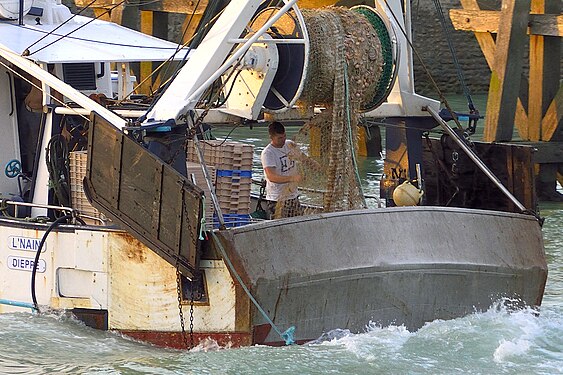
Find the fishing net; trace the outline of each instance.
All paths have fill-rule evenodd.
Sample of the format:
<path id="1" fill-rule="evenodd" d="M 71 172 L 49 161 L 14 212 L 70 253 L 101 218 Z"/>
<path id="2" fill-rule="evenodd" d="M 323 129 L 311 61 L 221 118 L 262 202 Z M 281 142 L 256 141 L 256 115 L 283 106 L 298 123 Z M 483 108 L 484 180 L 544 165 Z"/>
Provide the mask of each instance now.
<path id="1" fill-rule="evenodd" d="M 305 111 L 313 107 L 322 108 L 321 113 L 311 118 L 293 138 L 301 151 L 290 152 L 288 157 L 297 162 L 302 179 L 299 183 L 301 205 L 295 205 L 295 201 L 287 199 L 297 183 L 289 184 L 277 203 L 274 217 L 294 216 L 319 212 L 333 212 L 367 207 L 357 171 L 356 156 L 358 141 L 358 124 L 363 103 L 369 103 L 377 93 L 384 60 L 380 41 L 374 27 L 365 16 L 355 11 L 338 7 L 329 7 L 324 9 L 302 10 L 310 40 L 309 66 L 303 92 L 299 104 Z"/>

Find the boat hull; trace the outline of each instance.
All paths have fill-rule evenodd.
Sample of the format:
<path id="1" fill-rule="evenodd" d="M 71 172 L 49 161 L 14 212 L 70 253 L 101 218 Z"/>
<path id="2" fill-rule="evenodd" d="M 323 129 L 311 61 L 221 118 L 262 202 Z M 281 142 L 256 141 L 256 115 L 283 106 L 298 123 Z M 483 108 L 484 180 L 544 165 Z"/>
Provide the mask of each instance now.
<path id="1" fill-rule="evenodd" d="M 187 339 L 182 335 L 175 268 L 125 232 L 109 228 L 64 226 L 52 231 L 41 254 L 36 286 L 37 298 L 41 308 L 70 311 L 90 326 L 120 332 L 131 337 L 163 346 L 182 348 L 211 339 L 224 347 L 260 344 L 278 345 L 284 343 L 251 301 L 238 279 L 242 281 L 280 330 L 295 326 L 295 341 L 300 342 L 314 340 L 333 329 L 347 329 L 353 332 L 363 332 L 368 324 L 403 325 L 414 331 L 428 321 L 454 318 L 485 309 L 501 297 L 518 298 L 522 304 L 533 306 L 541 304 L 547 269 L 540 226 L 534 218 L 524 215 L 450 208 L 412 207 L 364 210 L 326 214 L 270 221 L 215 232 L 218 242 L 210 242 L 199 263 L 199 269 L 203 272 L 207 300 L 194 302 L 192 315 L 189 298 L 181 302 Z M 31 305 L 30 287 L 31 268 L 21 263 L 32 258 L 48 225 L 0 219 L 0 268 L 0 313 L 28 310 Z M 228 262 L 221 257 L 221 249 L 228 255 Z"/>
<path id="2" fill-rule="evenodd" d="M 450 319 L 486 309 L 496 300 L 507 297 L 531 306 L 540 305 L 547 276 L 547 269 L 540 226 L 532 216 L 453 208 L 411 207 L 355 211 L 291 219 L 238 228 L 222 233 L 222 244 L 233 261 L 236 270 L 248 284 L 257 300 L 281 331 L 295 325 L 296 341 L 312 340 L 333 329 L 348 329 L 353 332 L 362 332 L 370 322 L 377 325 L 404 325 L 410 330 L 416 330 L 427 322 L 437 319 Z M 255 343 L 275 344 L 283 342 L 257 309 L 252 310 Z"/>

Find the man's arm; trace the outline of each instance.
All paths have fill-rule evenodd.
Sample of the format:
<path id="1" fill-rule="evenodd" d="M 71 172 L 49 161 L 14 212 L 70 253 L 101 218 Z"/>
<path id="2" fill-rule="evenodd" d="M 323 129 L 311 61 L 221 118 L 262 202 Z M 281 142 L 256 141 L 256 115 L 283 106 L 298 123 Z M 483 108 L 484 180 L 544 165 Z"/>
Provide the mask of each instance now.
<path id="1" fill-rule="evenodd" d="M 266 176 L 269 181 L 276 183 L 281 183 L 300 182 L 302 178 L 300 174 L 298 174 L 287 176 L 280 175 L 276 173 L 276 171 L 275 167 L 265 167 L 264 170 Z"/>

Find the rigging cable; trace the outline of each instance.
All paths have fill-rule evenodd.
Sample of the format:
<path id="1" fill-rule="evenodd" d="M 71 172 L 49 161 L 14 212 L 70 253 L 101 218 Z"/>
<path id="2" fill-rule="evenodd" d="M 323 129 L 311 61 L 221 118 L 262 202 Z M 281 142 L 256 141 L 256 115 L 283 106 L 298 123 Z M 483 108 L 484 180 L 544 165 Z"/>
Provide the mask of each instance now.
<path id="1" fill-rule="evenodd" d="M 36 277 L 37 267 L 42 249 L 49 233 L 55 228 L 65 221 L 71 219 L 72 215 L 68 214 L 57 219 L 52 223 L 50 225 L 44 234 L 37 249 L 34 261 L 33 266 L 31 277 L 31 292 L 33 304 L 36 311 L 39 312 L 39 307 L 37 302 L 35 286 L 36 284 Z"/>
<path id="2" fill-rule="evenodd" d="M 452 56 L 453 62 L 455 66 L 459 81 L 465 96 L 466 96 L 468 103 L 468 107 L 471 113 L 479 112 L 475 108 L 474 104 L 472 100 L 470 92 L 465 80 L 464 74 L 458 59 L 455 47 L 448 29 L 445 16 L 439 0 L 433 0 L 439 17 L 438 17 L 440 22 L 450 51 Z"/>
<path id="3" fill-rule="evenodd" d="M 210 20 L 202 26 L 198 28 L 198 30 L 183 46 L 190 44 L 190 50 L 191 48 L 191 42 L 198 43 L 200 42 L 196 40 L 196 37 L 203 38 L 203 33 L 207 31 L 206 29 L 220 16 L 224 13 L 225 7 L 216 13 L 211 20 Z M 164 82 L 158 89 L 161 93 L 165 91 L 181 70 L 181 64 L 179 64 L 174 72 L 171 77 Z M 146 111 L 147 114 L 154 106 L 158 99 L 156 98 L 151 104 Z M 186 60 L 189 52 L 189 50 L 181 61 L 182 64 Z M 268 19 L 275 14 L 275 9 L 271 9 L 271 13 Z M 277 0 L 276 4 L 281 4 L 281 1 Z M 239 61 L 239 65 L 242 60 L 244 56 L 244 54 Z M 217 7 L 222 6 L 218 4 L 217 5 L 213 4 Z M 225 84 L 225 82 L 219 90 L 220 91 Z M 140 118 L 144 120 L 144 115 Z M 200 120 L 204 117 L 199 116 Z M 228 81 L 228 79 L 224 81 Z M 208 112 L 204 112 L 205 114 Z"/>
<path id="4" fill-rule="evenodd" d="M 175 50 L 178 48 L 166 47 L 144 46 L 140 46 L 136 44 L 122 43 L 118 43 L 98 40 L 80 37 L 73 36 L 69 35 L 78 29 L 76 29 L 69 33 L 65 34 L 59 34 L 52 31 L 38 30 L 40 29 L 30 28 L 26 26 L 19 26 L 12 24 L 8 24 L 6 25 L 16 27 L 21 27 L 32 32 L 41 33 L 41 34 L 58 36 L 62 38 L 60 38 L 49 45 L 53 44 L 63 39 L 69 39 L 86 42 L 105 45 L 114 46 L 132 47 L 140 49 L 144 49 L 169 50 Z M 33 54 L 39 51 L 39 50 L 33 52 Z"/>
<path id="5" fill-rule="evenodd" d="M 98 0 L 94 0 L 88 4 L 78 12 L 74 14 L 69 18 L 47 33 L 42 37 L 37 40 L 30 45 L 24 50 L 23 55 L 26 56 L 30 54 L 29 49 L 41 41 L 46 38 L 64 25 L 71 21 L 72 20 L 77 16 L 87 9 L 97 1 Z"/>
<path id="6" fill-rule="evenodd" d="M 167 60 L 162 63 L 147 77 L 140 82 L 135 88 L 135 89 L 150 79 L 164 67 L 168 63 L 173 60 L 177 53 L 183 48 L 190 45 L 191 43 L 201 30 L 203 30 L 218 18 L 222 13 L 224 9 L 217 14 L 207 23 L 202 27 L 187 41 L 181 45 L 181 48 L 176 48 L 176 50 Z M 185 62 L 187 58 L 190 51 L 189 47 L 185 55 L 180 62 L 173 73 L 172 73 L 171 77 L 161 84 L 157 90 L 157 96 L 153 100 L 146 110 L 145 116 L 154 106 L 158 98 L 158 94 L 160 91 L 160 94 L 165 91 L 178 74 L 181 68 L 183 62 Z M 141 120 L 144 117 L 144 116 L 141 116 Z"/>
<path id="7" fill-rule="evenodd" d="M 19 77 L 19 78 L 28 83 L 33 87 L 34 87 L 41 92 L 46 94 L 49 98 L 57 102 L 63 107 L 76 113 L 72 115 L 75 115 L 80 117 L 89 122 L 89 118 L 82 114 L 77 111 L 75 107 L 70 106 L 60 99 L 55 96 L 51 94 L 51 92 L 46 93 L 42 88 L 42 86 L 37 85 L 30 79 L 22 74 L 17 70 L 13 67 L 5 63 L 0 60 L 0 65 L 4 67 L 11 72 Z"/>
<path id="8" fill-rule="evenodd" d="M 388 0 L 384 0 L 386 5 L 394 19 L 396 24 L 399 28 L 404 36 L 406 41 L 416 56 L 420 63 L 424 71 L 428 77 L 435 89 L 441 101 L 446 107 L 449 112 L 453 114 L 453 111 L 444 95 L 438 86 L 432 75 L 424 62 L 417 49 L 415 49 L 413 43 L 408 37 L 406 32 L 395 13 L 389 5 Z M 463 131 L 464 130 L 458 120 L 457 116 L 453 116 L 453 119 L 458 129 Z"/>
<path id="9" fill-rule="evenodd" d="M 59 38 L 32 52 L 29 51 L 29 49 L 26 49 L 23 54 L 25 56 L 29 56 L 38 52 L 46 48 L 67 37 L 71 34 L 77 31 L 98 19 L 106 14 L 110 13 L 114 9 L 123 4 L 127 0 L 123 0 L 110 8 L 90 20 L 79 26 L 75 29 L 71 31 L 66 34 L 59 37 Z M 53 32 L 49 32 L 47 35 L 51 34 Z"/>
<path id="10" fill-rule="evenodd" d="M 181 49 L 187 46 L 188 48 L 185 54 L 181 60 L 178 66 L 172 74 L 173 77 L 175 77 L 179 71 L 179 67 L 185 62 L 192 48 L 191 44 L 194 40 L 195 35 L 191 37 L 185 44 L 182 42 L 189 28 L 196 13 L 196 11 L 199 7 L 201 0 L 198 0 L 191 13 L 185 28 L 183 30 L 178 44 L 175 51 L 172 56 L 176 56 L 176 54 L 180 52 Z M 161 74 L 165 76 L 167 75 L 171 65 L 167 64 L 165 70 Z M 169 84 L 168 81 L 164 82 L 167 88 Z M 171 61 L 170 59 L 167 61 Z"/>
<path id="11" fill-rule="evenodd" d="M 240 57 L 236 63 L 233 63 L 232 68 L 226 79 L 225 78 L 215 93 L 210 92 L 208 102 L 205 106 L 203 111 L 194 122 L 192 117 L 192 121 L 194 124 L 194 128 L 200 124 L 201 124 L 204 118 L 212 107 L 212 106 L 217 107 L 225 103 L 228 98 L 231 94 L 235 84 L 235 81 L 242 69 L 237 67 L 242 66 L 245 57 L 249 50 L 248 48 Z M 212 105 L 219 97 L 221 92 L 229 81 L 233 81 L 232 85 L 223 101 L 219 104 Z M 277 9 L 272 8 L 268 17 L 268 20 L 275 15 Z M 205 94 L 201 96 L 196 106 L 202 104 L 203 97 L 208 94 Z M 247 27 L 247 34 L 255 31 Z M 223 8 L 216 17 L 217 17 L 225 10 Z M 210 90 L 214 87 L 213 85 L 208 89 Z M 176 75 L 179 71 L 179 68 L 176 72 Z M 279 0 L 276 4 L 280 4 Z M 187 117 L 187 113 L 183 117 Z"/>
<path id="12" fill-rule="evenodd" d="M 242 125 L 238 123 L 234 126 L 233 126 L 229 132 L 219 144 L 213 144 L 204 139 L 200 142 L 212 147 L 220 147 L 222 146 L 229 140 L 230 136 L 234 130 L 235 130 Z"/>

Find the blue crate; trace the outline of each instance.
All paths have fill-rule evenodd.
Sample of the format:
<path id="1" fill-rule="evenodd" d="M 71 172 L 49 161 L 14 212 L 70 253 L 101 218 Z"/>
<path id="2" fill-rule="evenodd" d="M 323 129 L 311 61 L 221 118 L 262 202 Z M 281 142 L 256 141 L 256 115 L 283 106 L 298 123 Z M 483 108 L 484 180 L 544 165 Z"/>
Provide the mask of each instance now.
<path id="1" fill-rule="evenodd" d="M 216 172 L 216 177 L 231 177 L 238 178 L 251 178 L 252 176 L 252 171 L 250 170 L 224 170 L 218 169 Z"/>
<path id="2" fill-rule="evenodd" d="M 226 227 L 238 227 L 246 225 L 251 223 L 251 216 L 248 214 L 223 214 L 224 221 Z M 218 230 L 219 224 L 218 218 L 215 214 L 213 217 L 213 227 Z"/>

